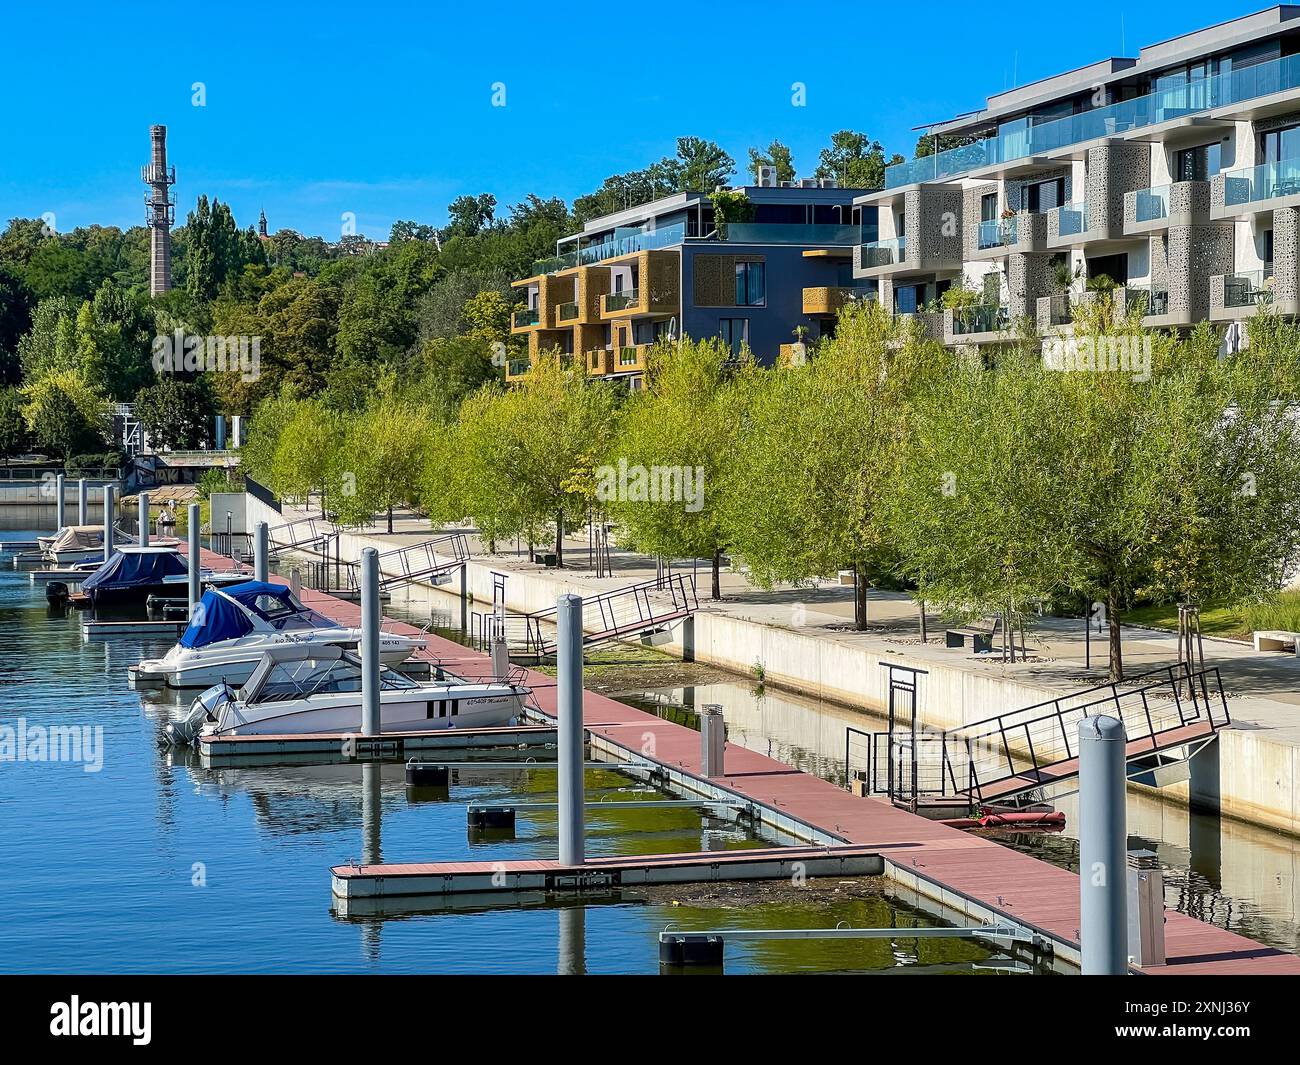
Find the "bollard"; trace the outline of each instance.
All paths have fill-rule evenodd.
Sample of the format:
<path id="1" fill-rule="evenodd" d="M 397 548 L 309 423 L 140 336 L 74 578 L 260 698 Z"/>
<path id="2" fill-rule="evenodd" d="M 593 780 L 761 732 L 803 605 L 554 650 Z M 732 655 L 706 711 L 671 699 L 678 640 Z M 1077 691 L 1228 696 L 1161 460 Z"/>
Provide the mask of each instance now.
<path id="1" fill-rule="evenodd" d="M 65 524 L 65 478 L 63 474 L 58 474 L 55 479 L 56 497 L 56 520 L 55 529 L 56 533 L 64 528 Z"/>
<path id="2" fill-rule="evenodd" d="M 582 598 L 572 594 L 564 594 L 557 599 L 557 698 L 559 774 L 558 789 L 559 821 L 559 862 L 566 866 L 578 866 L 584 864 L 584 760 L 585 734 L 583 724 L 583 656 Z"/>
<path id="3" fill-rule="evenodd" d="M 88 492 L 86 480 L 82 478 L 78 480 L 78 525 L 83 527 L 88 524 Z"/>
<path id="4" fill-rule="evenodd" d="M 296 599 L 301 591 L 301 574 L 299 568 L 295 567 L 290 570 L 290 587 L 291 593 Z"/>
<path id="5" fill-rule="evenodd" d="M 200 503 L 190 503 L 187 510 L 188 570 L 188 587 L 189 617 L 193 619 L 196 608 L 201 598 L 201 584 Z"/>
<path id="6" fill-rule="evenodd" d="M 104 559 L 106 563 L 112 557 L 114 549 L 114 526 L 115 490 L 112 484 L 104 485 L 103 507 L 104 505 L 103 530 Z"/>
<path id="7" fill-rule="evenodd" d="M 702 751 L 701 768 L 703 776 L 707 778 L 717 778 L 725 775 L 724 763 L 725 753 L 725 724 L 720 704 L 704 704 L 699 715 Z"/>
<path id="8" fill-rule="evenodd" d="M 1079 722 L 1080 930 L 1083 975 L 1114 975 L 1127 973 L 1126 859 L 1125 760 L 1126 735 L 1122 722 L 1110 716 L 1093 716 Z"/>
<path id="9" fill-rule="evenodd" d="M 150 511 L 149 494 L 143 491 L 138 494 L 138 545 L 145 548 L 149 545 L 150 529 L 149 515 Z"/>
<path id="10" fill-rule="evenodd" d="M 362 674 L 362 734 L 368 736 L 380 735 L 380 608 L 378 552 L 373 548 L 365 548 L 361 554 L 360 571 L 362 639 L 361 644 Z"/>
<path id="11" fill-rule="evenodd" d="M 1163 874 L 1156 854 L 1149 850 L 1138 850 L 1128 854 L 1127 877 L 1128 921 L 1127 931 L 1129 956 L 1138 967 L 1162 965 L 1166 962 L 1164 927 L 1164 903 Z"/>
<path id="12" fill-rule="evenodd" d="M 491 663 L 493 680 L 498 683 L 505 683 L 509 677 L 510 668 L 508 647 L 503 635 L 498 634 L 493 638 L 491 646 Z"/>
<path id="13" fill-rule="evenodd" d="M 269 578 L 269 532 L 267 522 L 260 521 L 255 524 L 254 537 L 254 579 L 263 582 L 267 582 Z"/>

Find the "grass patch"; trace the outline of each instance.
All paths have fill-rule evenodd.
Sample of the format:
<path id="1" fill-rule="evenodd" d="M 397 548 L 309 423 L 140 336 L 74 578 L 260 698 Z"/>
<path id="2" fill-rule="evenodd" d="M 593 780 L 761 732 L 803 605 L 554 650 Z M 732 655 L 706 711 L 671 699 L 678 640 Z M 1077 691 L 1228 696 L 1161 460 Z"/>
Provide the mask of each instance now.
<path id="1" fill-rule="evenodd" d="M 1202 634 L 1247 639 L 1257 630 L 1275 630 L 1300 631 L 1300 590 L 1286 590 L 1259 602 L 1247 602 L 1228 606 L 1220 604 L 1203 609 L 1200 616 Z M 1157 604 L 1124 611 L 1123 622 L 1177 631 L 1178 613 L 1176 604 Z"/>

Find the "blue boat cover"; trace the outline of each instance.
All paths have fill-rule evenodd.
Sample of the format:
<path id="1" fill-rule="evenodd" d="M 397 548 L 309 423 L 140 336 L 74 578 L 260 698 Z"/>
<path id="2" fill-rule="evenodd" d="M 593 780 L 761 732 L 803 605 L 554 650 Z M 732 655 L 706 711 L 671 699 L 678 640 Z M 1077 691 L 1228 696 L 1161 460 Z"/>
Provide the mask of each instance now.
<path id="1" fill-rule="evenodd" d="M 253 623 L 240 608 L 218 593 L 208 589 L 203 595 L 180 641 L 180 645 L 187 648 L 197 648 L 221 641 L 241 637 L 253 630 Z M 234 587 L 243 588 L 247 586 L 242 584 Z"/>
<path id="2" fill-rule="evenodd" d="M 83 591 L 105 590 L 163 583 L 165 577 L 187 573 L 187 562 L 179 553 L 171 551 L 117 552 L 103 565 L 83 581 L 81 586 Z"/>
<path id="3" fill-rule="evenodd" d="M 258 607 L 257 600 L 264 595 L 277 599 L 283 608 L 292 608 L 291 589 L 284 585 L 252 580 L 223 588 L 224 593 L 261 616 L 267 616 L 265 612 Z"/>

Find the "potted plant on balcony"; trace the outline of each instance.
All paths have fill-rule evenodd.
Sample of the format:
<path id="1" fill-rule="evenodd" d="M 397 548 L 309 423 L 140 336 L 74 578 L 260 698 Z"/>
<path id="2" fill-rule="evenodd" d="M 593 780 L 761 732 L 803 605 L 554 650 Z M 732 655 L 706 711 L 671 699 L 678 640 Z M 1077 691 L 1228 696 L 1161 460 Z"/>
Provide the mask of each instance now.
<path id="1" fill-rule="evenodd" d="M 795 341 L 790 347 L 790 365 L 799 366 L 806 364 L 808 349 L 806 341 L 810 331 L 805 325 L 798 325 L 792 331 Z"/>
<path id="2" fill-rule="evenodd" d="M 985 303 L 983 294 L 968 286 L 964 278 L 944 292 L 941 299 L 943 308 L 953 312 L 953 319 L 967 324 Z"/>
<path id="3" fill-rule="evenodd" d="M 728 239 L 728 224 L 751 222 L 755 216 L 756 208 L 744 191 L 719 188 L 711 196 L 714 212 L 714 222 L 719 240 Z"/>

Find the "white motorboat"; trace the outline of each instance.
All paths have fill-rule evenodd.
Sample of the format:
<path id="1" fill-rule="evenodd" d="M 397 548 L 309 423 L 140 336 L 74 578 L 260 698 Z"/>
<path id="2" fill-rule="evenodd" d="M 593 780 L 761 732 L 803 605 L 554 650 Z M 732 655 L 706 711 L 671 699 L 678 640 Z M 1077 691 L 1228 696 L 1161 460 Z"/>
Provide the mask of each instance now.
<path id="1" fill-rule="evenodd" d="M 103 560 L 103 525 L 65 526 L 52 536 L 39 536 L 37 540 L 38 546 L 47 562 L 54 568 L 65 567 L 78 563 Z"/>
<path id="2" fill-rule="evenodd" d="M 168 724 L 164 737 L 171 743 L 193 743 L 203 736 L 346 734 L 360 732 L 362 708 L 362 663 L 356 653 L 337 646 L 284 645 L 269 648 L 247 683 L 237 690 L 226 684 L 215 685 L 196 697 L 186 718 Z M 531 689 L 518 684 L 490 682 L 417 682 L 381 665 L 380 672 L 380 733 L 422 732 L 456 728 L 484 728 L 512 725 L 521 718 Z"/>
<path id="3" fill-rule="evenodd" d="M 215 684 L 242 685 L 250 678 L 267 649 L 283 645 L 313 648 L 326 646 L 359 647 L 361 629 L 345 627 L 301 603 L 286 586 L 244 579 L 241 583 L 206 590 L 180 640 L 160 659 L 144 660 L 130 672 L 136 684 L 162 684 L 176 688 L 206 688 Z M 382 663 L 395 666 L 426 645 L 422 637 L 380 631 L 380 654 Z"/>

